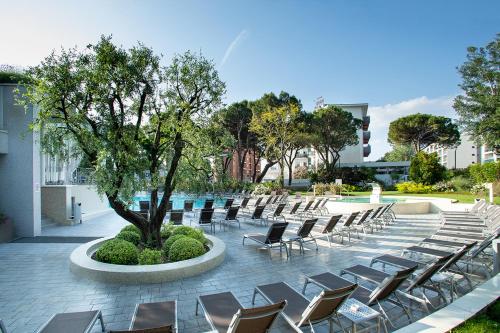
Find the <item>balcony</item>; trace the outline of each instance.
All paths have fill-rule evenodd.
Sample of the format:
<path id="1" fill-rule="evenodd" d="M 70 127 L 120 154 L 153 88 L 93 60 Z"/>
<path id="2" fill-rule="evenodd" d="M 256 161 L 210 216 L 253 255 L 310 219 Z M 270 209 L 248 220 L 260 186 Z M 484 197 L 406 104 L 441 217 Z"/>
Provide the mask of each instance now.
<path id="1" fill-rule="evenodd" d="M 363 131 L 363 144 L 368 144 L 369 141 L 371 137 L 371 132 L 369 131 Z"/>
<path id="2" fill-rule="evenodd" d="M 0 128 L 0 154 L 7 154 L 8 152 L 8 134 L 7 130 L 1 130 Z"/>
<path id="3" fill-rule="evenodd" d="M 368 143 L 368 145 L 363 146 L 363 157 L 368 157 L 370 155 L 371 151 L 371 147 Z"/>
<path id="4" fill-rule="evenodd" d="M 370 121 L 370 116 L 364 116 L 363 118 L 363 122 L 362 127 L 364 131 L 367 131 L 369 127 Z"/>

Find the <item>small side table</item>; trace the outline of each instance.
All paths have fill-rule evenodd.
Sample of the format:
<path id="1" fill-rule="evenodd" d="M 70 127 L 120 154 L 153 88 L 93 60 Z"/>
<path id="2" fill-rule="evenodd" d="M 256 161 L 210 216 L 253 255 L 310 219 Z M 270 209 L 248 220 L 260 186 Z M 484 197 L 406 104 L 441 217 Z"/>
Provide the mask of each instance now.
<path id="1" fill-rule="evenodd" d="M 377 332 L 380 332 L 381 322 L 385 332 L 387 333 L 387 328 L 382 314 L 355 299 L 349 298 L 342 305 L 338 311 L 338 313 L 342 315 L 348 319 L 352 322 L 352 332 L 355 333 L 357 332 L 357 325 L 370 320 L 377 319 Z"/>

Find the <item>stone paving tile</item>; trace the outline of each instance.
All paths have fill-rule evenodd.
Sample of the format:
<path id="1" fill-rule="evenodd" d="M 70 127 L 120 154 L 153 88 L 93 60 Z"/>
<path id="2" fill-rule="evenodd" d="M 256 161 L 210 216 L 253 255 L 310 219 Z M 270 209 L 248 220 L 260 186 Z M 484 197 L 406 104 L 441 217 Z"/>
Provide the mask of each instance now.
<path id="1" fill-rule="evenodd" d="M 361 239 L 353 238 L 350 244 L 333 244 L 330 248 L 326 241 L 320 240 L 318 253 L 310 243 L 303 256 L 295 245 L 291 259 L 279 255 L 279 251 L 273 251 L 271 256 L 250 241 L 242 246 L 242 235 L 251 232 L 265 232 L 267 227 L 255 226 L 242 220 L 241 229 L 231 227 L 225 232 L 217 230 L 216 235 L 226 243 L 227 253 L 223 265 L 201 275 L 177 281 L 157 284 L 129 285 L 102 283 L 78 277 L 69 271 L 69 254 L 80 244 L 0 244 L 0 317 L 5 323 L 9 332 L 33 332 L 55 313 L 96 309 L 101 309 L 107 329 L 127 329 L 136 303 L 178 299 L 180 332 L 205 332 L 210 328 L 202 314 L 195 316 L 196 296 L 230 290 L 240 299 L 244 306 L 250 307 L 253 291 L 256 285 L 281 281 L 285 281 L 298 290 L 302 288 L 305 276 L 328 271 L 338 274 L 341 269 L 356 264 L 368 264 L 373 256 L 385 253 L 398 253 L 403 248 L 411 245 L 434 232 L 438 226 L 437 215 L 419 215 L 415 216 L 398 216 L 397 223 L 373 234 L 361 235 Z M 42 235 L 79 236 L 109 236 L 120 230 L 126 223 L 114 214 L 109 214 L 77 226 L 67 227 L 51 227 L 44 230 Z M 281 317 L 272 332 L 294 332 Z M 390 311 L 402 326 L 406 324 L 398 308 Z M 309 287 L 306 296 L 311 298 L 320 290 Z M 290 233 L 297 229 L 300 222 L 291 220 Z M 317 332 L 328 332 L 328 325 L 317 325 Z M 256 304 L 264 304 L 262 299 L 257 298 Z M 319 223 L 327 221 L 324 216 Z M 96 325 L 94 332 L 100 331 Z"/>

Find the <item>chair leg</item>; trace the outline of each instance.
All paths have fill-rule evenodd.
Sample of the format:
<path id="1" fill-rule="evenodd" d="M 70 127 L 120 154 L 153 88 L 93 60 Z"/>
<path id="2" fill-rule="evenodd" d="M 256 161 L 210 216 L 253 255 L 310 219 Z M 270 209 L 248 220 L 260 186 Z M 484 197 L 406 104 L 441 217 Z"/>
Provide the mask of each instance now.
<path id="1" fill-rule="evenodd" d="M 105 332 L 105 327 L 102 314 L 100 311 L 98 317 L 99 318 L 101 326 L 102 332 Z"/>
<path id="2" fill-rule="evenodd" d="M 302 294 L 306 294 L 305 293 L 306 288 L 310 281 L 309 282 L 309 278 L 306 277 L 302 291 Z"/>
<path id="3" fill-rule="evenodd" d="M 256 304 L 255 303 L 255 298 L 257 294 L 257 289 L 254 289 L 252 300 L 252 305 Z"/>
<path id="4" fill-rule="evenodd" d="M 199 299 L 197 299 L 196 303 L 195 314 L 197 317 L 198 313 L 199 303 Z"/>

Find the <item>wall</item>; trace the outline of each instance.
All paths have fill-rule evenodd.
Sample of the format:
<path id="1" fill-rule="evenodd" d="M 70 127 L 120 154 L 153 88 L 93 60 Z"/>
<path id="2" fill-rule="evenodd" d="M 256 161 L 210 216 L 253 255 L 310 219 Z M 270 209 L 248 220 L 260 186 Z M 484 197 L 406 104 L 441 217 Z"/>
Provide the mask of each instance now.
<path id="1" fill-rule="evenodd" d="M 48 217 L 60 224 L 72 224 L 72 202 L 71 198 L 75 197 L 75 203 L 81 202 L 82 206 L 83 220 L 85 220 L 110 211 L 111 210 L 107 201 L 104 197 L 101 198 L 96 191 L 95 187 L 86 185 L 48 185 L 42 187 L 42 211 L 43 215 Z"/>
<path id="2" fill-rule="evenodd" d="M 41 234 L 41 223 L 40 208 L 41 204 L 40 191 L 40 163 L 38 133 L 29 131 L 29 125 L 36 116 L 37 110 L 30 107 L 26 112 L 22 106 L 16 105 L 15 92 L 17 85 L 13 84 L 0 84 L 0 111 L 2 115 L 2 130 L 7 132 L 7 153 L 0 153 L 0 211 L 11 218 L 15 227 L 16 237 L 31 237 Z"/>

